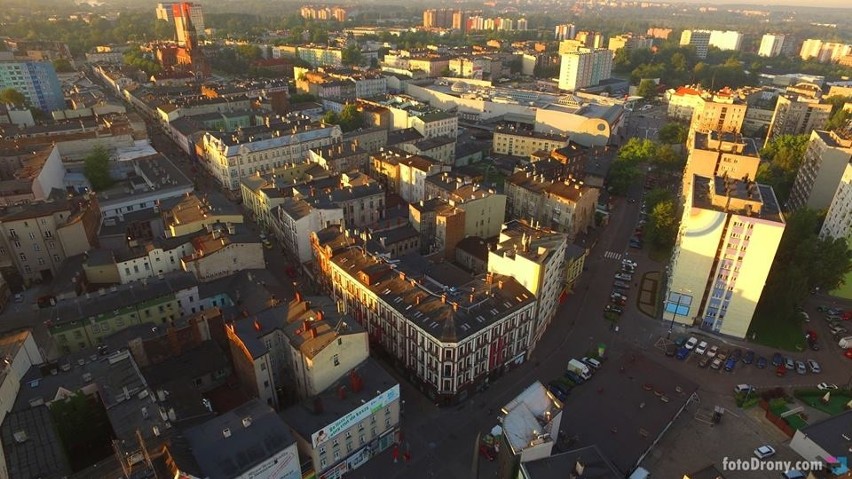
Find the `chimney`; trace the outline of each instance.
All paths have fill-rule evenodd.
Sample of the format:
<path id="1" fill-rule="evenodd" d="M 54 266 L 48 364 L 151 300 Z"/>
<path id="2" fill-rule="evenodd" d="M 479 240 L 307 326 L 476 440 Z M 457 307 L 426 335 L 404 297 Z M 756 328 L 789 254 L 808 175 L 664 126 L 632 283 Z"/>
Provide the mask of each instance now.
<path id="1" fill-rule="evenodd" d="M 486 283 L 490 285 L 491 284 L 493 283 L 493 274 L 492 272 L 488 272 L 486 276 Z"/>
<path id="2" fill-rule="evenodd" d="M 576 473 L 578 477 L 582 477 L 584 473 L 584 470 L 585 466 L 581 459 L 578 459 L 575 465 L 575 473 Z"/>
<path id="3" fill-rule="evenodd" d="M 246 428 L 250 427 L 252 423 L 252 419 L 251 416 L 247 416 L 242 419 L 242 424 L 244 428 Z"/>
<path id="4" fill-rule="evenodd" d="M 344 385 L 340 385 L 338 389 L 338 395 L 339 399 L 344 400 L 346 399 L 346 388 Z"/>
<path id="5" fill-rule="evenodd" d="M 420 294 L 415 296 L 415 301 L 416 305 L 419 305 L 421 300 Z"/>
<path id="6" fill-rule="evenodd" d="M 400 270 L 399 277 L 402 281 L 405 281 L 406 277 L 405 273 L 401 271 Z"/>
<path id="7" fill-rule="evenodd" d="M 310 328 L 310 321 L 306 319 L 303 322 L 301 330 L 306 333 Z"/>
<path id="8" fill-rule="evenodd" d="M 296 290 L 294 299 L 296 303 L 298 303 L 302 302 L 302 297 L 300 292 Z"/>
<path id="9" fill-rule="evenodd" d="M 503 282 L 504 281 L 500 280 L 498 282 L 498 289 L 502 289 L 503 287 Z"/>
<path id="10" fill-rule="evenodd" d="M 360 392 L 363 386 L 363 382 L 362 378 L 358 374 L 358 373 L 353 370 L 350 374 L 350 386 L 353 392 L 356 393 Z"/>
<path id="11" fill-rule="evenodd" d="M 228 438 L 231 436 L 231 430 L 228 428 L 224 428 L 222 431 L 223 437 Z"/>

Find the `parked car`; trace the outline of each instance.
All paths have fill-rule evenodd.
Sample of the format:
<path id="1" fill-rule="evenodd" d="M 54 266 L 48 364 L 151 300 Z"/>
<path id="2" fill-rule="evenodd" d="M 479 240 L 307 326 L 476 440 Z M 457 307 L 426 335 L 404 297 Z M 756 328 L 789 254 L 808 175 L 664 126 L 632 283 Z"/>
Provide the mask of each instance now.
<path id="1" fill-rule="evenodd" d="M 631 239 L 629 243 L 629 247 L 635 249 L 642 249 L 644 244 L 640 241 Z"/>
<path id="2" fill-rule="evenodd" d="M 802 361 L 796 361 L 795 364 L 795 368 L 797 373 L 801 375 L 803 375 L 807 373 L 807 369 L 805 363 Z"/>
<path id="3" fill-rule="evenodd" d="M 786 375 L 787 369 L 785 365 L 781 364 L 776 367 L 775 375 L 778 377 L 783 377 Z"/>
<path id="4" fill-rule="evenodd" d="M 755 355 L 754 351 L 748 350 L 745 354 L 742 360 L 744 364 L 752 364 L 754 361 Z"/>
<path id="5" fill-rule="evenodd" d="M 705 368 L 711 363 L 712 359 L 704 355 L 698 365 L 701 368 Z"/>
<path id="6" fill-rule="evenodd" d="M 784 359 L 782 355 L 781 354 L 777 352 L 773 354 L 772 359 L 772 365 L 777 367 L 778 366 L 783 364 L 784 363 Z"/>
<path id="7" fill-rule="evenodd" d="M 673 342 L 676 346 L 681 347 L 685 344 L 688 338 L 685 336 L 679 336 L 675 338 Z"/>
<path id="8" fill-rule="evenodd" d="M 735 394 L 745 393 L 749 393 L 755 391 L 756 387 L 753 386 L 748 384 L 739 384 L 735 386 L 734 385 L 734 390 Z"/>
<path id="9" fill-rule="evenodd" d="M 594 369 L 598 369 L 600 368 L 602 364 L 597 359 L 593 358 L 584 357 L 581 359 L 581 363 L 582 362 L 590 366 L 590 367 Z"/>
<path id="10" fill-rule="evenodd" d="M 754 454 L 757 458 L 762 460 L 774 456 L 776 452 L 772 446 L 768 445 L 762 445 L 754 450 Z"/>
<path id="11" fill-rule="evenodd" d="M 575 384 L 579 385 L 583 383 L 584 381 L 579 375 L 572 371 L 565 371 L 564 376 L 570 380 Z"/>
<path id="12" fill-rule="evenodd" d="M 725 371 L 730 372 L 731 372 L 735 369 L 737 362 L 734 357 L 731 357 L 726 361 L 725 366 Z"/>
<path id="13" fill-rule="evenodd" d="M 686 349 L 690 350 L 694 349 L 697 344 L 698 344 L 698 339 L 693 336 L 688 339 L 684 345 Z"/>
<path id="14" fill-rule="evenodd" d="M 710 347 L 710 349 L 705 353 L 708 357 L 712 358 L 716 357 L 716 356 L 718 352 L 718 346 L 714 345 Z"/>
<path id="15" fill-rule="evenodd" d="M 821 391 L 828 391 L 835 390 L 839 389 L 837 385 L 835 384 L 822 382 L 824 383 L 818 383 L 817 388 Z"/>
<path id="16" fill-rule="evenodd" d="M 788 370 L 794 370 L 796 366 L 795 361 L 791 358 L 785 358 L 785 368 Z"/>
<path id="17" fill-rule="evenodd" d="M 767 367 L 768 362 L 766 358 L 762 356 L 759 356 L 756 362 L 756 367 L 760 369 L 763 369 Z"/>
<path id="18" fill-rule="evenodd" d="M 738 348 L 733 350 L 730 357 L 736 361 L 740 361 L 742 357 L 742 353 L 743 354 L 741 349 Z"/>
<path id="19" fill-rule="evenodd" d="M 819 343 L 815 340 L 813 341 L 808 341 L 809 347 L 812 351 L 819 351 L 820 349 Z"/>
<path id="20" fill-rule="evenodd" d="M 628 281 L 632 281 L 633 276 L 632 275 L 632 274 L 621 272 L 623 273 L 618 273 L 614 276 L 617 280 Z"/>
<path id="21" fill-rule="evenodd" d="M 696 354 L 703 355 L 707 350 L 708 344 L 706 341 L 702 341 L 696 346 L 695 350 Z"/>
<path id="22" fill-rule="evenodd" d="M 618 294 L 623 297 L 626 302 L 626 295 L 630 292 L 626 289 L 614 287 L 612 291 L 613 293 Z"/>
<path id="23" fill-rule="evenodd" d="M 628 289 L 632 286 L 628 283 L 623 281 L 617 280 L 613 282 L 614 286 L 618 288 Z"/>
<path id="24" fill-rule="evenodd" d="M 711 369 L 718 370 L 722 365 L 722 359 L 721 361 L 718 357 L 713 359 L 711 365 Z"/>
<path id="25" fill-rule="evenodd" d="M 807 312 L 804 311 L 800 311 L 799 314 L 803 321 L 805 322 L 809 322 L 810 320 L 810 318 Z"/>
<path id="26" fill-rule="evenodd" d="M 821 372 L 821 368 L 818 362 L 814 360 L 810 359 L 809 358 L 806 362 L 806 363 L 811 373 L 818 374 Z"/>
<path id="27" fill-rule="evenodd" d="M 685 360 L 688 355 L 689 355 L 690 351 L 691 350 L 684 347 L 680 347 L 677 352 L 676 357 L 679 360 Z"/>
<path id="28" fill-rule="evenodd" d="M 623 259 L 622 260 L 622 265 L 625 265 L 630 267 L 635 268 L 637 267 L 637 263 L 635 261 L 625 258 Z"/>
<path id="29" fill-rule="evenodd" d="M 727 349 L 722 349 L 718 352 L 716 357 L 722 361 L 724 361 L 728 358 L 728 354 L 729 354 Z"/>
<path id="30" fill-rule="evenodd" d="M 617 314 L 623 314 L 624 310 L 624 309 L 618 306 L 610 304 L 607 304 L 605 308 L 605 312 L 611 312 Z"/>
<path id="31" fill-rule="evenodd" d="M 567 398 L 569 391 L 564 385 L 556 381 L 551 381 L 548 386 L 549 391 L 560 400 L 564 402 Z"/>

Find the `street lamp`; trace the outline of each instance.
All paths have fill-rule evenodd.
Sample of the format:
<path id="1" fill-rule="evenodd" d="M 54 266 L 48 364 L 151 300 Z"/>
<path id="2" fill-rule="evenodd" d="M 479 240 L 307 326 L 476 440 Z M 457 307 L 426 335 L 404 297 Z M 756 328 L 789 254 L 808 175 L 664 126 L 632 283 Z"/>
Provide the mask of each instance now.
<path id="1" fill-rule="evenodd" d="M 683 289 L 679 290 L 670 290 L 664 311 L 672 313 L 672 317 L 667 334 L 667 338 L 670 338 L 673 331 L 675 321 L 677 316 L 680 315 L 688 316 L 688 312 L 691 306 L 692 300 L 692 291 L 688 289 Z M 681 306 L 685 306 L 687 310 L 686 314 L 681 314 L 680 311 Z M 674 305 L 674 309 L 670 307 Z"/>

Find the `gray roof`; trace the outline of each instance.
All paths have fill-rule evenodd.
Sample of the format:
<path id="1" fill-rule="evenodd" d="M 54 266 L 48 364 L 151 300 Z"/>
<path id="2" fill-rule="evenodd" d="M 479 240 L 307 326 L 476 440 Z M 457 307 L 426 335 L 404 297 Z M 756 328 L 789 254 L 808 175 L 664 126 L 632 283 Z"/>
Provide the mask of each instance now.
<path id="1" fill-rule="evenodd" d="M 812 441 L 834 456 L 845 456 L 852 445 L 852 442 L 844 438 L 844 435 L 849 435 L 852 430 L 852 410 L 850 410 L 838 415 L 810 425 L 799 430 L 804 434 Z"/>
<path id="2" fill-rule="evenodd" d="M 55 307 L 43 309 L 39 313 L 43 320 L 50 320 L 55 325 L 75 321 L 120 309 L 157 298 L 167 296 L 182 290 L 188 289 L 199 284 L 191 272 L 178 271 L 164 274 L 163 279 L 151 278 L 143 282 L 135 282 L 115 287 L 115 292 L 111 288 L 102 290 L 104 294 L 94 293 L 57 303 Z"/>
<path id="3" fill-rule="evenodd" d="M 160 385 L 181 379 L 188 381 L 215 372 L 228 369 L 230 365 L 227 356 L 215 341 L 208 340 L 201 343 L 198 347 L 184 352 L 178 356 L 173 357 L 143 370 L 143 375 L 153 389 Z"/>
<path id="4" fill-rule="evenodd" d="M 68 476 L 71 472 L 63 447 L 49 410 L 46 406 L 38 406 L 8 413 L 2 425 L 2 444 L 8 469 L 9 477 L 24 479 L 36 478 L 47 479 L 58 479 Z M 14 435 L 24 433 L 22 442 L 16 439 Z"/>
<path id="5" fill-rule="evenodd" d="M 281 417 L 287 425 L 291 427 L 295 433 L 310 442 L 312 434 L 320 430 L 359 407 L 364 403 L 376 397 L 376 391 L 387 391 L 399 383 L 373 358 L 368 358 L 352 370 L 364 381 L 359 392 L 355 392 L 350 385 L 350 375 L 346 374 L 325 390 L 317 395 L 322 404 L 322 412 L 317 413 L 314 399 L 300 403 L 281 412 Z M 341 399 L 339 391 L 342 386 L 346 388 L 345 398 Z"/>
<path id="6" fill-rule="evenodd" d="M 192 449 L 192 454 L 204 475 L 210 479 L 228 479 L 239 476 L 274 455 L 294 444 L 294 440 L 286 425 L 270 406 L 255 399 L 233 410 L 185 431 L 184 435 Z M 251 418 L 251 424 L 245 428 L 242 422 L 244 418 Z M 224 437 L 223 432 L 227 428 L 230 432 L 230 437 Z"/>
<path id="7" fill-rule="evenodd" d="M 619 472 L 598 447 L 593 445 L 523 463 L 521 467 L 526 470 L 525 478 L 532 479 L 564 479 L 571 477 L 571 472 L 577 473 L 578 463 L 582 464 L 582 475 L 579 474 L 575 477 L 593 479 L 623 479 L 624 475 Z"/>

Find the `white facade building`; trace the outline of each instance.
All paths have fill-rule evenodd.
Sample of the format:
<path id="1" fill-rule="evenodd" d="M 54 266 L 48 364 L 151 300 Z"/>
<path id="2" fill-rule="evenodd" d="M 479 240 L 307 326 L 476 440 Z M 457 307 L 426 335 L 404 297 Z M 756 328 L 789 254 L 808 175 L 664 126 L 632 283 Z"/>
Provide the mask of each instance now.
<path id="1" fill-rule="evenodd" d="M 565 53 L 561 55 L 559 82 L 559 89 L 572 91 L 582 88 L 599 84 L 601 80 L 610 78 L 612 70 L 613 52 L 607 49 L 581 49 L 576 52 Z"/>
<path id="2" fill-rule="evenodd" d="M 784 45 L 785 35 L 781 34 L 770 34 L 768 33 L 763 35 L 758 53 L 759 56 L 768 57 L 774 57 L 780 54 Z"/>

